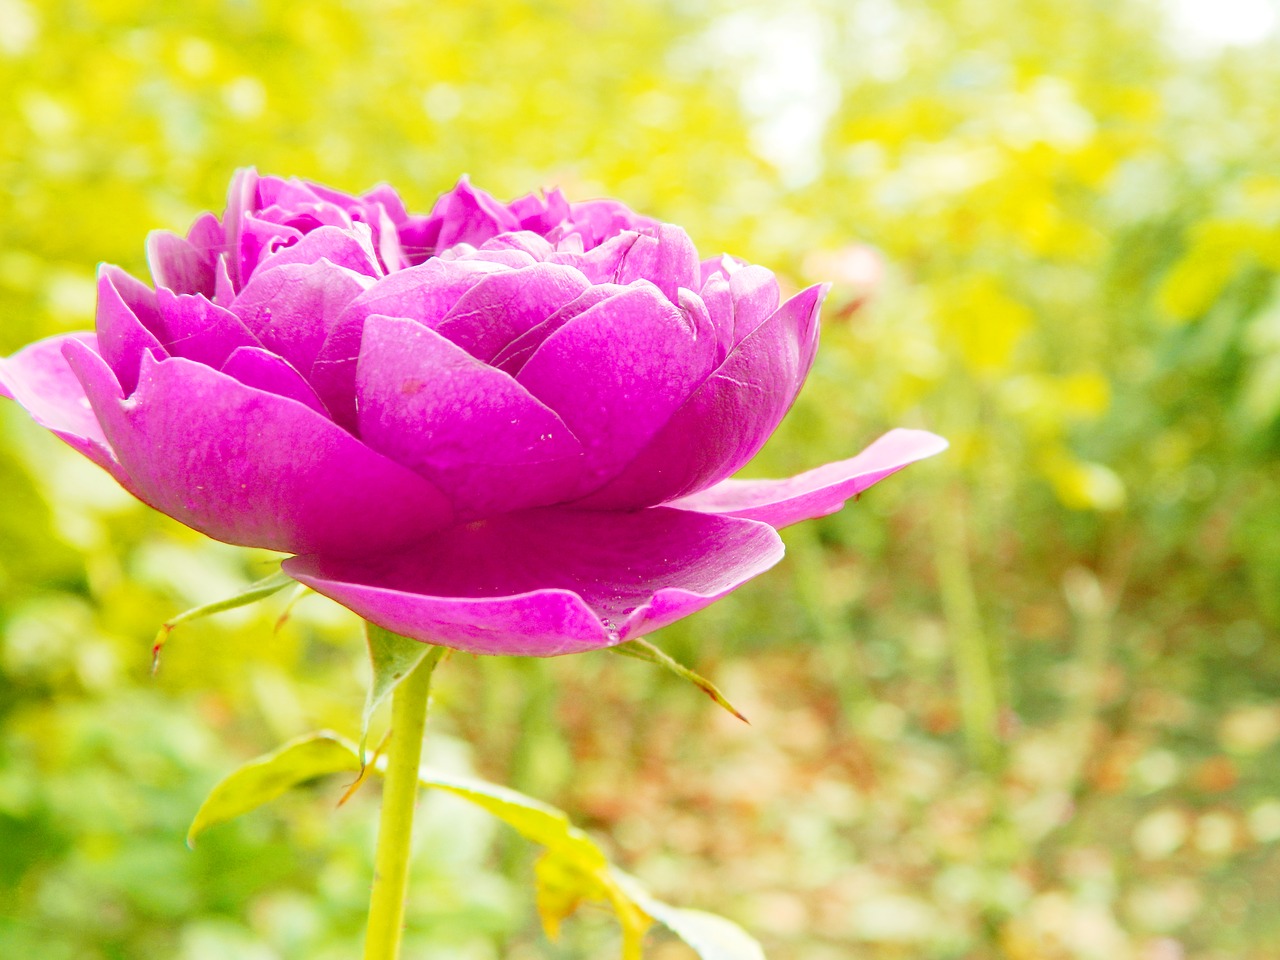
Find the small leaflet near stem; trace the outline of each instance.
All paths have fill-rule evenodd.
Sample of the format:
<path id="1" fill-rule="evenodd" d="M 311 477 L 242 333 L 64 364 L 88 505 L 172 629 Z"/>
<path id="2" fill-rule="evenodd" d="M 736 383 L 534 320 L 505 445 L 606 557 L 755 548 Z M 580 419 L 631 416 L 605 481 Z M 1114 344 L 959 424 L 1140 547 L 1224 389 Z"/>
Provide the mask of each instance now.
<path id="1" fill-rule="evenodd" d="M 153 676 L 157 673 L 162 650 L 174 628 L 183 623 L 254 603 L 272 595 L 290 584 L 297 582 L 281 571 L 277 572 L 252 584 L 241 593 L 229 598 L 195 607 L 181 613 L 164 622 L 157 633 L 152 649 L 152 663 L 151 672 Z"/>
<path id="2" fill-rule="evenodd" d="M 644 639 L 637 639 L 609 648 L 612 652 L 663 666 L 675 674 L 692 683 L 700 689 L 712 700 L 744 723 L 751 723 L 746 717 L 732 705 L 715 684 L 681 664 L 669 655 Z"/>

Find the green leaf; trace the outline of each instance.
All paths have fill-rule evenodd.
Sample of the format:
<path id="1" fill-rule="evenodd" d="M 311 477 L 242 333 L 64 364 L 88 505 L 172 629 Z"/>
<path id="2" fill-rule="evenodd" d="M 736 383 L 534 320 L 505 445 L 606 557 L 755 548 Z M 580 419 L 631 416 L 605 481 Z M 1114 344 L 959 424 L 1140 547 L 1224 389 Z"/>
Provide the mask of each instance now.
<path id="1" fill-rule="evenodd" d="M 437 662 L 447 653 L 446 648 L 434 646 L 390 632 L 370 622 L 366 622 L 366 637 L 372 672 L 371 680 L 362 714 L 359 753 L 364 758 L 369 725 L 378 706 L 385 701 L 399 683 L 407 676 L 430 654 Z"/>
<path id="2" fill-rule="evenodd" d="M 561 923 L 584 901 L 608 902 L 617 916 L 622 930 L 624 960 L 640 960 L 644 935 L 651 923 L 648 915 L 619 884 L 616 871 L 600 848 L 585 832 L 574 826 L 564 812 L 511 789 L 479 780 L 425 770 L 419 771 L 422 785 L 447 791 L 478 805 L 503 821 L 525 837 L 548 849 L 537 868 L 537 904 L 544 927 L 550 938 L 557 934 Z"/>
<path id="3" fill-rule="evenodd" d="M 281 571 L 277 572 L 252 584 L 242 592 L 232 597 L 199 606 L 183 612 L 164 622 L 158 631 L 152 650 L 152 674 L 158 669 L 160 654 L 172 630 L 180 624 L 257 602 L 268 597 L 296 581 Z"/>
<path id="4" fill-rule="evenodd" d="M 446 791 L 469 801 L 502 820 L 526 838 L 564 856 L 580 867 L 592 871 L 605 867 L 609 864 L 603 852 L 585 832 L 574 826 L 563 811 L 509 788 L 477 779 L 424 769 L 420 773 L 420 783 L 425 786 Z"/>
<path id="5" fill-rule="evenodd" d="M 759 943 L 736 924 L 720 916 L 703 911 L 674 907 L 654 898 L 633 878 L 614 868 L 614 877 L 622 891 L 644 912 L 665 926 L 692 948 L 704 960 L 765 960 L 764 952 Z"/>
<path id="6" fill-rule="evenodd" d="M 558 939 L 562 921 L 572 915 L 586 901 L 607 901 L 608 897 L 604 887 L 594 875 L 585 873 L 566 858 L 547 853 L 537 860 L 535 866 L 536 905 L 546 936 L 553 941 Z"/>
<path id="7" fill-rule="evenodd" d="M 557 937 L 561 923 L 586 902 L 608 903 L 618 918 L 622 932 L 623 960 L 641 960 L 644 936 L 655 919 L 689 944 L 705 960 L 764 960 L 760 946 L 731 921 L 700 911 L 676 908 L 652 898 L 637 881 L 611 864 L 598 844 L 572 823 L 565 812 L 512 789 L 477 779 L 422 768 L 419 772 L 420 785 L 451 793 L 489 812 L 526 838 L 547 849 L 536 865 L 537 907 L 548 937 Z M 318 731 L 293 739 L 274 751 L 247 763 L 215 785 L 195 816 L 186 840 L 191 847 L 204 829 L 260 807 L 299 784 L 329 774 L 362 771 L 361 754 L 357 745 L 332 731 Z M 378 757 L 369 770 L 383 774 L 387 759 Z"/>
<path id="8" fill-rule="evenodd" d="M 197 812 L 187 834 L 187 845 L 193 846 L 198 835 L 211 826 L 232 819 L 267 803 L 299 784 L 319 777 L 341 772 L 354 772 L 360 769 L 360 758 L 355 746 L 336 734 L 328 731 L 317 731 L 291 740 L 276 750 L 246 763 L 214 786 Z"/>
<path id="9" fill-rule="evenodd" d="M 643 639 L 637 639 L 609 648 L 612 652 L 662 666 L 698 687 L 717 704 L 745 723 L 749 723 L 746 717 L 732 705 L 715 684 L 681 664 L 665 652 Z"/>

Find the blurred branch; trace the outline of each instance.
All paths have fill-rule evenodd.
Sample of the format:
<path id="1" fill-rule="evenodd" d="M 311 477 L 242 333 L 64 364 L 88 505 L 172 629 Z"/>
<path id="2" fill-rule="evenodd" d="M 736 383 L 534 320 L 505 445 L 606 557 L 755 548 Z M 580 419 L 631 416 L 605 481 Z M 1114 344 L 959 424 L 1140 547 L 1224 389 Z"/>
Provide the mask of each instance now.
<path id="1" fill-rule="evenodd" d="M 1004 755 L 999 729 L 1002 708 L 993 664 L 994 652 L 982 622 L 979 599 L 974 584 L 967 544 L 965 499 L 958 489 L 953 489 L 948 497 L 934 510 L 936 543 L 935 560 L 940 583 L 943 612 L 949 627 L 963 728 L 971 758 L 988 773 L 994 773 L 1002 766 Z"/>

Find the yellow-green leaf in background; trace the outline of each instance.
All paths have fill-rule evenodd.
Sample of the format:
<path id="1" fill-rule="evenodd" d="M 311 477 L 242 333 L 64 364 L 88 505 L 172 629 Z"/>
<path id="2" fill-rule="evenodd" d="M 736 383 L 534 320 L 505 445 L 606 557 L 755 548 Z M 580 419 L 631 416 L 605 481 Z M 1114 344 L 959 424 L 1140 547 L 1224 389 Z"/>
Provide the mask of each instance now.
<path id="1" fill-rule="evenodd" d="M 675 907 L 655 899 L 633 878 L 614 869 L 614 878 L 624 892 L 641 910 L 676 934 L 704 960 L 765 960 L 764 952 L 759 943 L 736 924 L 720 916 L 703 911 Z"/>

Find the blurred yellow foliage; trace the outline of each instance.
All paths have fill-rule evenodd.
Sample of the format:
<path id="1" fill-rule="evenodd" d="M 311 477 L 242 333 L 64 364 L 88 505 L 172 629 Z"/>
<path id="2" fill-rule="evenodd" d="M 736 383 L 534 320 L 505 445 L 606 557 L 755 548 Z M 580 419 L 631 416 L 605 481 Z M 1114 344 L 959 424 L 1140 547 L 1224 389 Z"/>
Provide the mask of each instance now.
<path id="1" fill-rule="evenodd" d="M 988 275 L 969 275 L 950 283 L 942 283 L 935 289 L 936 315 L 944 336 L 953 343 L 964 363 L 978 375 L 989 377 L 1007 374 L 1016 347 L 1033 326 L 1034 319 L 1030 310 L 1005 292 L 998 278 Z"/>
<path id="2" fill-rule="evenodd" d="M 1175 5 L 1134 0 L 751 0 L 564 2 L 0 0 L 0 353 L 92 322 L 94 265 L 110 260 L 145 277 L 144 235 L 221 207 L 230 172 L 244 164 L 354 190 L 389 181 L 421 212 L 462 173 L 503 198 L 558 184 L 576 199 L 608 194 L 687 228 L 706 255 L 726 251 L 776 268 L 789 288 L 834 279 L 817 365 L 792 414 L 752 470 L 781 475 L 847 455 L 890 425 L 926 426 L 950 437 L 953 450 L 839 515 L 789 533 L 790 564 L 661 638 L 751 706 L 752 731 L 717 727 L 660 677 L 597 663 L 466 663 L 441 682 L 437 740 L 447 760 L 473 754 L 483 773 L 584 812 L 672 894 L 759 924 L 772 958 L 1017 956 L 1031 959 L 1280 956 L 1274 845 L 1280 841 L 1280 742 L 1274 736 L 1280 647 L 1280 50 L 1275 37 L 1193 44 L 1175 31 Z M 318 722 L 342 727 L 358 714 L 360 649 L 345 613 L 309 599 L 277 636 L 272 610 L 198 623 L 170 645 L 158 682 L 145 681 L 148 642 L 164 617 L 263 576 L 267 559 L 208 543 L 139 507 L 3 402 L 0 432 L 0 955 L 91 958 L 236 956 L 323 960 L 355 955 L 368 878 L 362 822 L 303 797 L 283 816 L 211 837 L 193 860 L 177 841 L 202 791 L 232 764 Z M 508 849 L 497 869 L 485 832 L 453 810 L 428 839 L 442 854 L 420 868 L 408 954 L 530 960 L 544 946 L 517 894 L 524 864 Z M 609 956 L 611 933 L 573 928 L 562 956 Z M 1080 581 L 1097 603 L 1069 602 Z"/>

